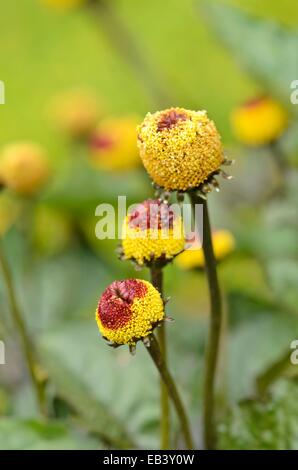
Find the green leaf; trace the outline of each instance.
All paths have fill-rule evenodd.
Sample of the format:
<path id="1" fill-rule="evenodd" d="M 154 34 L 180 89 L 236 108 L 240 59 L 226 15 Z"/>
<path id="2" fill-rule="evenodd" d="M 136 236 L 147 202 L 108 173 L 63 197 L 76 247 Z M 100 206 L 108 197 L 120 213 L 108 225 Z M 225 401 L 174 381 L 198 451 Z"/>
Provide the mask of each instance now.
<path id="1" fill-rule="evenodd" d="M 253 450 L 257 449 L 268 450 L 274 450 L 297 449 L 298 445 L 298 403 L 297 399 L 298 385 L 298 381 L 285 381 L 276 385 L 271 399 L 265 402 L 261 402 L 254 400 L 245 402 L 230 409 L 219 427 L 219 448 L 227 450 L 242 450 L 246 449 Z"/>
<path id="2" fill-rule="evenodd" d="M 129 437 L 122 423 L 113 416 L 104 405 L 88 388 L 72 371 L 67 368 L 59 356 L 52 351 L 50 352 L 44 349 L 43 352 L 43 358 L 52 381 L 54 382 L 58 396 L 64 399 L 75 411 L 79 415 L 79 419 L 85 426 L 88 430 L 99 435 L 103 441 L 116 448 L 131 448 L 135 446 Z"/>
<path id="3" fill-rule="evenodd" d="M 157 446 L 158 431 L 149 433 L 147 429 L 148 423 L 154 421 L 157 428 L 159 415 L 158 384 L 156 373 L 148 355 L 143 347 L 139 345 L 136 357 L 132 357 L 129 353 L 128 348 L 120 348 L 116 350 L 108 347 L 99 335 L 93 316 L 91 321 L 72 321 L 70 325 L 43 336 L 40 340 L 40 350 L 44 363 L 56 385 L 59 394 L 71 404 L 90 429 L 102 434 L 106 434 L 113 441 L 124 441 L 124 447 L 134 447 L 129 436 L 135 436 L 138 444 L 147 448 Z"/>
<path id="4" fill-rule="evenodd" d="M 98 443 L 93 439 L 89 439 L 82 435 L 78 434 L 77 435 L 62 423 L 56 422 L 51 422 L 43 423 L 38 421 L 28 420 L 22 420 L 14 418 L 2 418 L 0 421 L 0 450 L 30 450 L 34 449 L 51 450 L 55 450 L 90 449 L 94 449 L 98 448 Z"/>
<path id="5" fill-rule="evenodd" d="M 298 78 L 298 63 L 297 59 L 298 39 L 298 35 L 297 31 L 290 31 L 271 21 L 257 19 L 237 8 L 212 2 L 204 2 L 204 10 L 209 21 L 220 39 L 230 50 L 242 66 L 258 80 L 262 83 L 265 88 L 278 97 L 283 100 L 286 105 L 290 107 L 291 82 Z M 291 106 L 298 111 L 297 107 Z"/>
<path id="6" fill-rule="evenodd" d="M 231 401 L 238 401 L 255 395 L 256 389 L 256 378 L 267 368 L 271 366 L 273 362 L 277 361 L 286 350 L 290 350 L 291 341 L 296 338 L 298 334 L 298 318 L 296 315 L 269 311 L 259 311 L 257 316 L 256 310 L 252 310 L 253 314 L 251 320 L 247 319 L 238 325 L 230 331 L 229 342 L 227 345 L 228 353 L 228 373 L 229 395 Z"/>

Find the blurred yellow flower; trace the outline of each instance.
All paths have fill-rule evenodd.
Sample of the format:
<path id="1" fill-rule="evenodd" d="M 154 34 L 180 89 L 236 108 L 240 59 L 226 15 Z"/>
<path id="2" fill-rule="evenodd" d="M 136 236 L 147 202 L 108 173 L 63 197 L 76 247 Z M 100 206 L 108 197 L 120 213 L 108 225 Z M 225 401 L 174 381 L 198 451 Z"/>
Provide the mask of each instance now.
<path id="1" fill-rule="evenodd" d="M 82 89 L 73 89 L 55 96 L 50 104 L 49 109 L 50 117 L 59 130 L 67 135 L 74 138 L 87 138 L 92 132 L 97 122 L 100 112 L 96 96 L 90 91 Z"/>
<path id="2" fill-rule="evenodd" d="M 40 0 L 43 4 L 49 7 L 57 9 L 64 10 L 70 9 L 82 5 L 87 0 Z"/>
<path id="3" fill-rule="evenodd" d="M 56 209 L 39 204 L 34 213 L 33 228 L 32 226 L 34 244 L 38 251 L 43 254 L 51 256 L 63 250 L 70 242 L 72 235 L 72 228 L 71 223 L 67 217 L 66 214 L 62 213 Z"/>
<path id="4" fill-rule="evenodd" d="M 110 119 L 100 124 L 91 139 L 90 152 L 91 153 L 90 158 L 92 165 L 99 169 L 113 171 L 130 169 L 134 168 L 140 164 L 140 159 L 138 153 L 136 141 L 136 132 L 137 120 L 134 118 L 127 118 Z"/>
<path id="5" fill-rule="evenodd" d="M 0 169 L 1 177 L 6 187 L 19 194 L 26 195 L 32 195 L 39 191 L 45 184 L 48 180 L 50 173 L 49 167 L 44 149 L 35 143 L 25 142 L 8 144 L 2 151 L 0 157 Z"/>
<path id="6" fill-rule="evenodd" d="M 17 201 L 12 198 L 6 193 L 1 193 L 0 196 L 0 237 L 4 235 L 9 229 L 17 219 L 20 212 L 20 207 Z"/>
<path id="7" fill-rule="evenodd" d="M 221 261 L 234 250 L 235 246 L 235 241 L 234 237 L 230 231 L 224 230 L 217 230 L 212 235 L 213 246 L 216 260 Z M 198 245 L 198 248 L 192 247 L 179 254 L 175 260 L 175 264 L 182 269 L 187 270 L 197 268 L 203 268 L 205 264 L 203 249 Z"/>
<path id="8" fill-rule="evenodd" d="M 181 108 L 172 108 L 152 114 L 148 113 L 143 122 L 138 128 L 138 145 L 143 163 L 150 176 L 156 184 L 168 190 L 186 190 L 197 187 L 205 181 L 214 172 L 218 170 L 223 162 L 223 151 L 220 136 L 213 122 L 208 117 L 206 111 L 192 111 Z"/>
<path id="9" fill-rule="evenodd" d="M 141 266 L 146 263 L 154 262 L 158 261 L 164 263 L 170 260 L 183 250 L 185 242 L 183 223 L 180 216 L 174 214 L 169 205 L 158 200 L 147 200 L 137 206 L 133 212 L 127 216 L 124 222 L 123 231 L 124 236 L 122 243 L 123 255 L 125 259 L 130 259 L 135 261 Z"/>
<path id="10" fill-rule="evenodd" d="M 102 336 L 114 344 L 119 345 L 126 344 L 133 345 L 138 341 L 148 336 L 153 330 L 165 317 L 164 306 L 160 293 L 147 281 L 136 279 L 129 279 L 121 281 L 115 281 L 107 287 L 100 299 L 96 313 L 96 321 Z"/>
<path id="11" fill-rule="evenodd" d="M 288 124 L 289 117 L 287 112 L 279 103 L 268 97 L 262 97 L 250 101 L 234 109 L 231 115 L 231 124 L 236 137 L 244 144 L 252 146 L 259 146 L 269 144 L 279 138 L 286 128 Z"/>

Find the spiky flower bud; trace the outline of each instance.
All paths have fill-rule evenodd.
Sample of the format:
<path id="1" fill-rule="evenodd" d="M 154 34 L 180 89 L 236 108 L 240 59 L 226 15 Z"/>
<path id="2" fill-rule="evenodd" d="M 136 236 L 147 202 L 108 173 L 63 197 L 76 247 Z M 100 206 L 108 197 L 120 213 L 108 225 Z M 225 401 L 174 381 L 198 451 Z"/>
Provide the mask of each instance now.
<path id="1" fill-rule="evenodd" d="M 183 224 L 182 220 L 179 214 L 175 214 L 170 205 L 158 199 L 156 200 L 147 200 L 137 205 L 135 209 L 125 218 L 123 230 L 124 237 L 122 242 L 123 254 L 126 259 L 130 259 L 135 261 L 140 265 L 156 262 L 165 263 L 170 260 L 183 250 L 185 242 Z"/>
<path id="2" fill-rule="evenodd" d="M 184 191 L 198 187 L 214 173 L 219 169 L 223 161 L 223 151 L 220 136 L 213 122 L 208 117 L 206 111 L 192 111 L 181 108 L 172 108 L 152 114 L 148 113 L 143 122 L 138 128 L 138 145 L 143 163 L 150 176 L 156 184 L 168 190 L 180 190 Z"/>
<path id="3" fill-rule="evenodd" d="M 122 345 L 126 344 L 132 346 L 138 341 L 147 337 L 160 322 L 162 322 L 165 316 L 163 302 L 159 292 L 147 281 L 136 279 L 127 279 L 129 280 L 115 281 L 106 288 L 99 301 L 98 307 L 96 311 L 96 320 L 100 331 L 103 337 L 115 345 Z"/>

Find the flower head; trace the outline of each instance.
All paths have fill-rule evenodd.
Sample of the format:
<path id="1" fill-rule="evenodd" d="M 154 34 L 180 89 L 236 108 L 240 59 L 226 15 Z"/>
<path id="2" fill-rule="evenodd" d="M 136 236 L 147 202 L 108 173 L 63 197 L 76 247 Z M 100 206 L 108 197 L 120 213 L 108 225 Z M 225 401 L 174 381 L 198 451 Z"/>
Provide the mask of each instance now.
<path id="1" fill-rule="evenodd" d="M 235 247 L 235 240 L 233 236 L 230 231 L 224 230 L 217 230 L 212 235 L 213 247 L 216 260 L 221 261 L 233 251 Z M 202 268 L 205 266 L 205 262 L 203 250 L 199 244 L 196 244 L 199 246 L 191 246 L 190 249 L 185 250 L 183 253 L 179 254 L 175 260 L 176 265 L 182 269 L 186 270 L 198 268 Z"/>
<path id="2" fill-rule="evenodd" d="M 231 116 L 231 123 L 235 134 L 239 141 L 247 145 L 254 146 L 259 146 L 269 144 L 279 138 L 288 125 L 288 115 L 286 111 L 279 103 L 268 97 L 262 97 L 245 103 L 234 110 Z"/>
<path id="3" fill-rule="evenodd" d="M 57 9 L 61 10 L 65 10 L 80 6 L 81 5 L 87 0 L 41 0 L 46 6 Z"/>
<path id="4" fill-rule="evenodd" d="M 90 142 L 91 158 L 91 163 L 97 168 L 105 170 L 122 170 L 134 168 L 141 162 L 138 154 L 136 142 L 136 120 L 133 118 L 119 118 L 117 119 L 111 119 L 101 123 L 93 135 Z"/>
<path id="5" fill-rule="evenodd" d="M 184 191 L 198 187 L 208 179 L 214 172 L 218 171 L 224 159 L 220 136 L 213 122 L 208 117 L 206 111 L 192 111 L 181 108 L 172 108 L 152 114 L 148 113 L 143 122 L 138 128 L 138 145 L 143 163 L 150 176 L 156 184 L 168 190 L 177 190 Z"/>
<path id="6" fill-rule="evenodd" d="M 50 105 L 50 116 L 55 125 L 65 134 L 73 138 L 85 138 L 89 136 L 93 130 L 95 126 L 100 112 L 98 108 L 96 97 L 90 91 L 82 89 L 74 89 L 60 94 L 54 97 Z"/>
<path id="7" fill-rule="evenodd" d="M 148 264 L 152 262 L 158 262 L 165 263 L 170 260 L 183 250 L 185 242 L 183 224 L 180 215 L 176 214 L 169 204 L 158 200 L 147 200 L 137 205 L 133 211 L 125 218 L 123 229 L 124 236 L 122 243 L 123 255 L 125 259 L 130 259 L 136 261 L 138 265 Z"/>
<path id="8" fill-rule="evenodd" d="M 23 142 L 7 145 L 3 150 L 0 158 L 1 176 L 6 187 L 17 193 L 24 195 L 32 195 L 39 191 L 45 184 L 48 180 L 50 173 L 49 166 L 46 157 L 45 151 L 39 145 L 32 143 Z"/>
<path id="9" fill-rule="evenodd" d="M 118 345 L 128 344 L 133 345 L 138 341 L 148 336 L 157 325 L 163 320 L 165 315 L 163 302 L 159 292 L 147 281 L 136 279 L 127 279 L 129 280 L 115 281 L 107 287 L 100 299 L 96 313 L 96 320 L 102 336 L 113 344 Z"/>

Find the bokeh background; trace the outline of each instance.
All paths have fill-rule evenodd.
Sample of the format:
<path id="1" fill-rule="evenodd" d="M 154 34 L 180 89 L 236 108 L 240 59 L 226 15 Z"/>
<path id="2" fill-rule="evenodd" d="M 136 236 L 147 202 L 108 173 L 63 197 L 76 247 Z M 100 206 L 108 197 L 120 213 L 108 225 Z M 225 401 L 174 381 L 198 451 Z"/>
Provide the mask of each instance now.
<path id="1" fill-rule="evenodd" d="M 129 276 L 149 278 L 146 269 L 137 274 L 130 264 L 118 260 L 114 252 L 118 241 L 98 241 L 95 236 L 95 207 L 102 202 L 117 203 L 117 195 L 127 195 L 129 202 L 137 202 L 153 195 L 149 179 L 138 162 L 128 169 L 98 168 L 91 164 L 88 145 L 61 132 L 49 111 L 53 97 L 73 89 L 86 90 L 93 95 L 99 111 L 98 121 L 122 118 L 141 121 L 145 113 L 161 107 L 152 92 L 113 43 L 100 16 L 84 6 L 61 10 L 36 0 L 11 0 L 1 4 L 0 79 L 5 82 L 6 104 L 0 106 L 1 129 L 0 146 L 20 141 L 35 141 L 46 149 L 52 173 L 51 181 L 39 195 L 33 198 L 22 198 L 1 193 L 2 241 L 12 270 L 19 303 L 40 358 L 47 384 L 50 418 L 40 418 L 15 329 L 10 317 L 4 285 L 0 279 L 0 337 L 6 345 L 6 365 L 0 365 L 0 449 L 75 448 L 119 448 L 124 447 L 157 448 L 159 415 L 158 380 L 154 368 L 142 347 L 133 358 L 124 347 L 113 351 L 100 339 L 94 319 L 97 300 L 109 282 Z M 235 177 L 233 181 L 221 182 L 222 192 L 209 195 L 213 228 L 229 230 L 235 238 L 235 249 L 218 264 L 224 299 L 226 317 L 219 372 L 220 387 L 218 392 L 220 447 L 227 449 L 269 449 L 298 448 L 297 366 L 290 366 L 290 343 L 298 337 L 297 167 L 298 163 L 297 107 L 290 102 L 290 83 L 298 77 L 298 5 L 295 0 L 179 1 L 110 0 L 120 22 L 130 33 L 157 82 L 167 95 L 162 105 L 207 110 L 221 134 L 227 155 L 237 160 L 230 171 Z M 170 354 L 169 361 L 186 403 L 197 444 L 202 443 L 200 426 L 203 361 L 209 305 L 204 272 L 182 270 L 175 263 L 165 269 L 165 291 L 171 298 L 167 310 L 176 321 L 168 327 Z M 231 111 L 245 101 L 266 94 L 279 101 L 289 115 L 289 126 L 278 141 L 286 167 L 283 175 L 277 166 L 269 147 L 251 148 L 243 146 L 234 136 L 230 121 Z M 19 215 L 11 221 L 12 210 L 6 210 L 7 197 Z M 179 430 L 173 415 L 173 436 L 179 444 Z M 116 157 L 122 155 L 121 144 Z M 282 183 L 283 193 L 277 193 Z"/>

